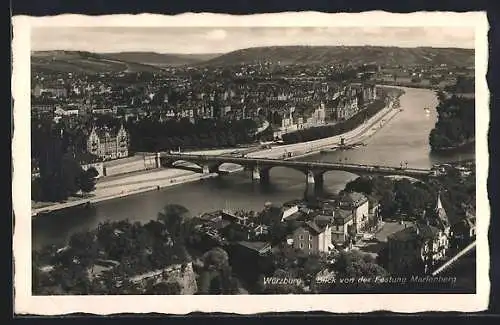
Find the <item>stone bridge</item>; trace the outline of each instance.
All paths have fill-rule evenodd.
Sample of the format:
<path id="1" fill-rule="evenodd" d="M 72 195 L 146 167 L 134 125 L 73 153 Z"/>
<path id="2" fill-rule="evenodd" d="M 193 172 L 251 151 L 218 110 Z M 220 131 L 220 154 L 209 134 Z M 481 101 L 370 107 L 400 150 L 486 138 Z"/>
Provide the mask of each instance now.
<path id="1" fill-rule="evenodd" d="M 370 175 L 391 176 L 401 176 L 413 178 L 425 182 L 431 178 L 437 177 L 431 169 L 423 169 L 392 167 L 387 166 L 344 163 L 316 162 L 308 162 L 278 159 L 223 156 L 191 155 L 185 154 L 158 153 L 158 165 L 166 167 L 171 167 L 175 168 L 175 163 L 181 161 L 191 163 L 198 165 L 203 173 L 222 173 L 218 168 L 225 163 L 230 163 L 239 165 L 252 172 L 252 179 L 264 182 L 268 182 L 270 169 L 278 166 L 291 168 L 303 172 L 306 177 L 306 183 L 311 184 L 322 185 L 324 179 L 323 175 L 327 172 L 332 171 L 343 171 L 355 174 L 361 176 Z"/>

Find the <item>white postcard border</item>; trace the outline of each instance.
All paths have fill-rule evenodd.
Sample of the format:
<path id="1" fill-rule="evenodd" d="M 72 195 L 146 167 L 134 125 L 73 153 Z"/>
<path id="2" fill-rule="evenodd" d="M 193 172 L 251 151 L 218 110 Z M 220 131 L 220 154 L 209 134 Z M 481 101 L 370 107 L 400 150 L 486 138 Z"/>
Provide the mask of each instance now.
<path id="1" fill-rule="evenodd" d="M 378 11 L 361 13 L 326 14 L 313 12 L 269 14 L 242 16 L 190 13 L 174 16 L 149 15 L 151 14 L 99 16 L 66 15 L 34 18 L 25 16 L 13 17 L 13 67 L 12 92 L 14 99 L 14 132 L 12 145 L 13 163 L 13 205 L 15 220 L 13 244 L 14 266 L 14 300 L 15 312 L 19 314 L 56 315 L 78 312 L 98 314 L 157 312 L 171 314 L 185 314 L 196 311 L 207 312 L 228 312 L 242 314 L 299 311 L 364 312 L 383 310 L 398 312 L 451 311 L 470 312 L 484 310 L 488 304 L 490 284 L 489 279 L 489 249 L 487 237 L 490 213 L 487 193 L 488 159 L 487 133 L 489 124 L 489 94 L 486 82 L 488 52 L 487 39 L 488 25 L 485 13 L 477 12 L 462 13 L 440 12 L 423 12 L 407 14 L 394 14 Z M 49 296 L 43 297 L 31 295 L 31 259 L 30 142 L 30 27 L 55 26 L 68 27 L 98 26 L 189 27 L 260 27 L 344 27 L 350 26 L 383 27 L 449 26 L 464 27 L 470 26 L 476 29 L 476 127 L 477 219 L 477 294 L 414 294 L 410 295 L 394 294 L 302 295 L 181 296 Z"/>

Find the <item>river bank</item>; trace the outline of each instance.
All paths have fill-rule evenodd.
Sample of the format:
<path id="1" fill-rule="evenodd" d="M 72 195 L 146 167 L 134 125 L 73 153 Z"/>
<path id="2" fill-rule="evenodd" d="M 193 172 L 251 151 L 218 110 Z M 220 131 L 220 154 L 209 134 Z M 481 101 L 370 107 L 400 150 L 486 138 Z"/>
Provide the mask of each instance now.
<path id="1" fill-rule="evenodd" d="M 166 187 L 192 182 L 208 178 L 216 177 L 218 173 L 205 174 L 177 169 L 165 169 L 161 170 L 152 170 L 136 175 L 129 175 L 109 181 L 103 180 L 98 182 L 92 197 L 60 203 L 38 208 L 32 209 L 32 217 L 62 209 L 83 205 L 88 205 L 100 202 L 124 197 L 155 190 L 159 190 Z M 259 150 L 251 150 L 247 153 L 247 157 L 256 158 L 281 158 L 290 154 L 289 159 L 296 159 L 313 155 L 319 153 L 324 149 L 340 143 L 342 137 L 347 144 L 363 141 L 374 135 L 380 129 L 384 126 L 399 112 L 399 108 L 393 108 L 393 100 L 382 109 L 358 127 L 341 135 L 300 143 L 273 147 L 269 149 Z M 242 148 L 234 148 L 230 149 L 211 150 L 207 152 L 189 152 L 193 154 L 219 155 L 244 150 Z M 223 171 L 228 173 L 239 172 L 243 170 L 242 166 L 231 164 L 225 164 Z M 196 165 L 188 167 L 196 168 Z"/>
<path id="2" fill-rule="evenodd" d="M 473 138 L 454 145 L 453 146 L 445 147 L 431 147 L 433 153 L 437 153 L 444 154 L 451 153 L 465 149 L 471 147 L 475 145 L 475 138 Z"/>
<path id="3" fill-rule="evenodd" d="M 85 205 L 88 205 L 147 192 L 159 190 L 169 187 L 188 183 L 218 176 L 218 173 L 204 174 L 193 172 L 186 172 L 182 175 L 173 175 L 158 177 L 165 171 L 152 171 L 144 175 L 142 181 L 130 182 L 130 181 L 125 184 L 107 185 L 103 186 L 95 191 L 93 196 L 82 199 L 77 199 L 72 201 L 50 205 L 36 209 L 32 209 L 32 217 L 34 217 L 59 210 Z"/>

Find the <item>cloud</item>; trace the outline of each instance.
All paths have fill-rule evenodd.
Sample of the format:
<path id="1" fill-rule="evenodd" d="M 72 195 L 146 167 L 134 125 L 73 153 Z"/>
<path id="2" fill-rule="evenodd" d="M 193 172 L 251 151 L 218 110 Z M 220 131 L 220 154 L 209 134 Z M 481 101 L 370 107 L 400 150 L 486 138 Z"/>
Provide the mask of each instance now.
<path id="1" fill-rule="evenodd" d="M 218 41 L 226 39 L 227 35 L 228 36 L 226 31 L 221 29 L 214 29 L 216 30 L 209 31 L 206 35 L 207 39 L 211 40 L 215 40 Z"/>
<path id="2" fill-rule="evenodd" d="M 244 48 L 262 46 L 297 45 L 357 45 L 402 46 L 409 47 L 420 46 L 459 47 L 474 48 L 474 29 L 465 27 L 452 27 L 448 28 L 436 27 L 416 27 L 406 28 L 384 27 L 371 27 L 367 28 L 353 27 L 328 28 L 320 27 L 296 28 L 248 27 L 230 27 L 220 28 L 186 27 L 151 28 L 121 27 L 106 28 L 98 27 L 84 28 L 77 27 L 73 28 L 32 28 L 32 50 L 79 50 L 95 52 L 148 51 L 163 53 L 222 53 Z"/>

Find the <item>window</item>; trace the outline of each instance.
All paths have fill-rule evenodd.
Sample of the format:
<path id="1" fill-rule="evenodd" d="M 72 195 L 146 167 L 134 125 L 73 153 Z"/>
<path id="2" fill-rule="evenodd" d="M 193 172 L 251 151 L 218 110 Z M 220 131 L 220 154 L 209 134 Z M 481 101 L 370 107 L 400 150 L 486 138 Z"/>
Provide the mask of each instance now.
<path id="1" fill-rule="evenodd" d="M 303 249 L 304 246 L 303 243 L 300 243 L 299 245 L 300 249 Z"/>
<path id="2" fill-rule="evenodd" d="M 312 241 L 313 240 L 313 236 L 311 235 L 309 235 L 309 241 Z"/>
<path id="3" fill-rule="evenodd" d="M 309 243 L 309 249 L 312 249 L 312 243 Z"/>
<path id="4" fill-rule="evenodd" d="M 299 235 L 299 240 L 303 240 L 304 238 L 304 236 L 303 235 Z"/>

